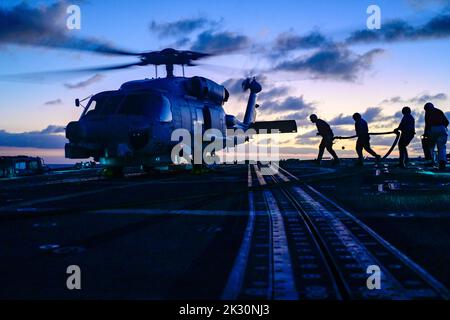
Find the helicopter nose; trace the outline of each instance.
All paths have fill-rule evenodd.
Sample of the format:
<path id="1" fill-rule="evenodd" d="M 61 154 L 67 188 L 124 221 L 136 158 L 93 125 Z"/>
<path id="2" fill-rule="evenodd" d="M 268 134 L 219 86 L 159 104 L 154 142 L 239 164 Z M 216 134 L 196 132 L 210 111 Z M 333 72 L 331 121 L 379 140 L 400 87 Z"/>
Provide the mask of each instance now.
<path id="1" fill-rule="evenodd" d="M 119 118 L 115 119 L 109 119 L 102 122 L 96 121 L 75 121 L 68 124 L 66 128 L 66 137 L 70 142 L 77 143 L 88 143 L 102 145 L 111 145 L 127 143 L 133 150 L 139 150 L 147 146 L 151 138 L 150 127 L 136 124 L 128 123 L 126 119 Z"/>
<path id="2" fill-rule="evenodd" d="M 73 121 L 68 124 L 66 128 L 66 137 L 69 141 L 78 142 L 82 140 L 82 139 L 86 137 L 86 131 L 84 127 L 77 121 Z"/>

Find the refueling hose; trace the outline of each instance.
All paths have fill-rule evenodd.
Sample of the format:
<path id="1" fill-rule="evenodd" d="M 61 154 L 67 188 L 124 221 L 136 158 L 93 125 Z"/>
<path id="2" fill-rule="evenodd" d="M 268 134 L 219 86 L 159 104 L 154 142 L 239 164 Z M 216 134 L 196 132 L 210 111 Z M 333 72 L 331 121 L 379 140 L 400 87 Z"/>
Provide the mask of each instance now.
<path id="1" fill-rule="evenodd" d="M 382 158 L 382 159 L 386 159 L 392 152 L 395 148 L 401 136 L 401 135 L 400 131 L 391 131 L 389 132 L 383 132 L 369 133 L 370 136 L 387 135 L 392 134 L 396 134 L 396 138 L 395 138 L 394 142 L 388 151 Z M 344 140 L 353 139 L 359 137 L 356 135 L 352 136 L 348 136 L 344 137 L 342 136 L 338 136 L 334 137 L 334 140 Z"/>

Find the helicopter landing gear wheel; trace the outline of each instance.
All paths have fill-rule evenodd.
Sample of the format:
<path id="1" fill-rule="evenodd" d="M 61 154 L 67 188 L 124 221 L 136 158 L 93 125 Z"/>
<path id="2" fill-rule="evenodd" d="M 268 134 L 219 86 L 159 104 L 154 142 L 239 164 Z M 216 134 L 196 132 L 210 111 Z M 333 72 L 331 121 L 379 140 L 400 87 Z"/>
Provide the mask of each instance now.
<path id="1" fill-rule="evenodd" d="M 110 178 L 117 177 L 122 177 L 124 173 L 124 168 L 122 167 L 106 167 L 101 171 L 102 176 Z"/>

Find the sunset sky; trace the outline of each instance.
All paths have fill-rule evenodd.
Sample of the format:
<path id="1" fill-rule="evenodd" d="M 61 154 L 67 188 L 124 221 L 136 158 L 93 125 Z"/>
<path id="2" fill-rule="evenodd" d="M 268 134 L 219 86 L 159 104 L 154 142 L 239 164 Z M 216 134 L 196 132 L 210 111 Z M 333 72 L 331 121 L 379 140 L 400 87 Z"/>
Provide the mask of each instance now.
<path id="1" fill-rule="evenodd" d="M 338 1 L 322 0 L 289 0 L 153 1 L 24 1 L 0 0 L 0 155 L 30 154 L 43 156 L 47 163 L 67 163 L 64 157 L 64 127 L 69 121 L 77 120 L 81 111 L 74 106 L 73 101 L 101 91 L 116 89 L 125 81 L 155 76 L 153 66 L 103 73 L 89 73 L 40 79 L 9 79 L 6 75 L 133 62 L 133 57 L 117 57 L 69 49 L 74 41 L 105 45 L 140 52 L 170 47 L 223 53 L 208 60 L 208 66 L 187 69 L 186 76 L 201 75 L 223 84 L 230 90 L 232 97 L 225 105 L 226 113 L 243 115 L 247 95 L 237 89 L 245 76 L 254 75 L 262 82 L 264 90 L 259 99 L 260 106 L 258 120 L 296 119 L 300 133 L 283 136 L 281 152 L 285 157 L 310 158 L 315 156 L 318 141 L 308 117 L 313 112 L 329 122 L 337 135 L 353 135 L 353 123 L 350 117 L 354 112 L 362 112 L 372 131 L 384 131 L 395 128 L 401 118 L 398 111 L 407 104 L 415 111 L 418 137 L 423 132 L 423 104 L 429 100 L 449 114 L 450 89 L 450 0 L 387 0 L 383 1 L 347 0 Z M 77 4 L 81 9 L 81 30 L 70 30 L 66 28 L 67 6 Z M 381 30 L 367 30 L 367 6 L 377 4 L 381 10 Z M 354 140 L 336 144 L 341 156 L 354 156 Z M 393 136 L 372 139 L 374 146 L 381 152 L 392 144 Z M 417 137 L 411 147 L 419 152 L 420 142 Z"/>

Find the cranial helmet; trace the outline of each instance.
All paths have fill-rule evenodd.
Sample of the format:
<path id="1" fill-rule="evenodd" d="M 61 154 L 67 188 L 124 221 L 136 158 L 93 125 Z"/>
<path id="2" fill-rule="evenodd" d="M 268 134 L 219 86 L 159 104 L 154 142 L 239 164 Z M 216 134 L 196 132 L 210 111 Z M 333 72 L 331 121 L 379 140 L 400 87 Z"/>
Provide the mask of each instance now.
<path id="1" fill-rule="evenodd" d="M 408 106 L 404 107 L 402 110 L 402 114 L 404 115 L 409 114 L 411 114 L 412 111 L 411 111 L 410 107 L 406 107 Z"/>
<path id="2" fill-rule="evenodd" d="M 425 104 L 424 108 L 426 111 L 430 110 L 434 108 L 434 105 L 430 102 L 429 102 Z"/>

